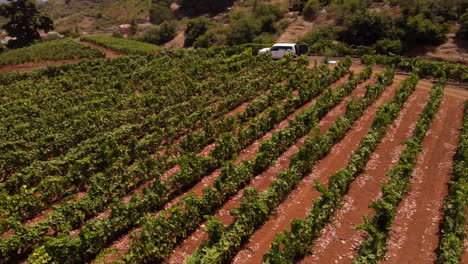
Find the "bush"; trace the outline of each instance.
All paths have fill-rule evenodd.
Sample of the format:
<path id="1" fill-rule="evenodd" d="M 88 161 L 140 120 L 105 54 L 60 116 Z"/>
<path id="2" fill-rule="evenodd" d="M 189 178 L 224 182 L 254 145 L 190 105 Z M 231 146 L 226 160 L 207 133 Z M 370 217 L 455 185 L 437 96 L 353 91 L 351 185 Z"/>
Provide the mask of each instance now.
<path id="1" fill-rule="evenodd" d="M 461 16 L 460 19 L 460 28 L 457 33 L 457 38 L 461 40 L 468 40 L 468 12 L 467 12 Z"/>
<path id="2" fill-rule="evenodd" d="M 389 53 L 397 54 L 401 54 L 403 50 L 403 45 L 401 41 L 401 40 L 382 39 L 382 40 L 377 41 L 376 46 L 375 44 L 375 49 L 378 54 L 391 54 Z"/>
<path id="3" fill-rule="evenodd" d="M 445 27 L 439 24 L 435 23 L 430 20 L 426 18 L 421 14 L 408 18 L 406 24 L 406 35 L 405 39 L 409 44 L 418 45 L 429 44 L 434 45 L 438 45 L 446 42 L 447 38 L 445 34 Z"/>
<path id="4" fill-rule="evenodd" d="M 176 25 L 172 23 L 167 22 L 163 22 L 159 27 L 151 29 L 146 32 L 142 38 L 142 41 L 149 43 L 151 43 L 157 45 L 161 45 L 168 42 L 174 38 L 176 34 Z"/>
<path id="5" fill-rule="evenodd" d="M 184 47 L 191 47 L 197 39 L 201 36 L 206 33 L 211 23 L 209 19 L 205 17 L 201 17 L 193 19 L 192 19 L 188 21 L 187 27 L 185 31 L 185 36 Z"/>
<path id="6" fill-rule="evenodd" d="M 316 16 L 319 10 L 320 4 L 318 0 L 308 0 L 304 7 L 303 11 L 303 15 L 305 19 L 311 20 Z"/>
<path id="7" fill-rule="evenodd" d="M 262 3 L 260 4 L 254 5 L 253 9 L 252 11 L 254 16 L 258 18 L 266 16 L 273 16 L 275 21 L 281 19 L 284 15 L 286 11 L 286 10 L 275 4 L 270 4 Z"/>
<path id="8" fill-rule="evenodd" d="M 180 0 L 181 9 L 188 14 L 192 15 L 207 14 L 207 13 L 212 14 L 216 14 L 223 11 L 234 3 L 234 0 Z"/>
<path id="9" fill-rule="evenodd" d="M 122 34 L 121 33 L 117 31 L 113 31 L 112 33 L 112 37 L 117 38 L 123 38 Z"/>
<path id="10" fill-rule="evenodd" d="M 153 4 L 150 9 L 150 23 L 158 25 L 166 21 L 172 20 L 174 17 L 172 10 L 168 4 L 159 2 L 160 3 Z"/>
<path id="11" fill-rule="evenodd" d="M 269 44 L 274 43 L 276 42 L 276 38 L 273 34 L 267 33 L 262 33 L 253 40 L 253 43 L 262 44 Z"/>
<path id="12" fill-rule="evenodd" d="M 393 34 L 394 30 L 394 21 L 389 17 L 378 13 L 370 12 L 358 12 L 358 13 L 349 17 L 348 18 L 345 23 L 347 28 L 343 32 L 343 38 L 347 43 L 355 45 L 364 45 L 369 46 L 375 44 L 379 40 L 388 37 Z"/>
<path id="13" fill-rule="evenodd" d="M 283 19 L 278 22 L 278 26 L 279 30 L 284 30 L 288 28 L 292 21 L 289 19 L 285 19 L 287 18 Z"/>
<path id="14" fill-rule="evenodd" d="M 234 45 L 238 45 L 246 43 L 252 43 L 255 38 L 260 31 L 260 26 L 256 20 L 250 19 L 243 19 L 239 21 L 232 24 L 228 32 L 226 41 L 228 45 L 232 46 Z"/>
<path id="15" fill-rule="evenodd" d="M 194 43 L 194 47 L 197 48 L 207 48 L 211 47 L 214 42 L 216 41 L 215 36 L 213 32 L 207 31 L 206 33 L 197 38 L 195 42 Z"/>
<path id="16" fill-rule="evenodd" d="M 324 27 L 316 29 L 315 31 L 311 31 L 307 33 L 297 41 L 300 43 L 304 43 L 310 46 L 311 46 L 316 42 L 320 40 L 326 39 L 327 40 L 336 40 L 338 39 L 338 35 L 337 30 L 336 28 L 332 26 L 327 26 L 329 27 Z"/>

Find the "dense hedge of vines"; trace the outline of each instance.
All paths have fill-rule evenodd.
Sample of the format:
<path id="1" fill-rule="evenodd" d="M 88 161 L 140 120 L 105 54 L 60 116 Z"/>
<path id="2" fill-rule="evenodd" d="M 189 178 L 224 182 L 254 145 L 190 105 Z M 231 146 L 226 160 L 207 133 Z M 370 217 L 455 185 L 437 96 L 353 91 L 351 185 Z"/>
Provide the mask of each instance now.
<path id="1" fill-rule="evenodd" d="M 416 58 L 411 58 L 400 56 L 372 55 L 365 55 L 360 59 L 366 64 L 377 64 L 385 66 L 395 67 L 395 68 L 403 71 L 417 73 L 422 78 L 430 77 L 433 78 L 445 78 L 454 80 L 463 83 L 468 83 L 468 66 L 446 62 L 435 61 L 426 59 Z"/>

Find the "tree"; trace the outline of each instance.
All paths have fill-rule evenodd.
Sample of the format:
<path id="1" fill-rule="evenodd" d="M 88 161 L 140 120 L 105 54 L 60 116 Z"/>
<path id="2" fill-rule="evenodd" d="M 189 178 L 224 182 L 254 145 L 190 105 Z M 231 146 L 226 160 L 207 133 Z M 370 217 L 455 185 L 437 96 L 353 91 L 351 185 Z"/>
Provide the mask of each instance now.
<path id="1" fill-rule="evenodd" d="M 192 19 L 188 21 L 187 27 L 185 31 L 185 36 L 184 47 L 191 47 L 197 39 L 197 38 L 206 33 L 211 23 L 209 19 L 205 17 L 200 17 L 198 18 Z"/>
<path id="2" fill-rule="evenodd" d="M 176 35 L 176 26 L 174 23 L 164 22 L 159 27 L 148 30 L 144 35 L 142 39 L 142 41 L 158 45 L 161 45 L 168 42 L 173 39 Z"/>
<path id="3" fill-rule="evenodd" d="M 172 20 L 174 17 L 173 11 L 172 10 L 168 4 L 163 2 L 160 2 L 152 4 L 150 11 L 150 20 L 152 24 L 156 24 L 158 25 L 166 21 Z"/>
<path id="4" fill-rule="evenodd" d="M 461 39 L 462 40 L 468 40 L 468 10 L 465 14 L 460 17 L 460 28 L 457 33 L 457 38 Z"/>
<path id="5" fill-rule="evenodd" d="M 28 45 L 34 42 L 36 40 L 41 38 L 38 30 L 43 30 L 47 32 L 53 29 L 53 19 L 48 15 L 44 14 L 39 11 L 34 0 L 9 0 L 9 4 L 0 5 L 0 15 L 10 19 L 9 22 L 2 26 L 2 29 L 6 30 L 9 36 L 16 37 L 16 40 L 9 41 L 8 46 L 11 48 L 20 48 Z"/>
<path id="6" fill-rule="evenodd" d="M 317 0 L 309 0 L 305 5 L 303 10 L 303 14 L 305 18 L 311 20 L 315 17 L 319 10 L 320 4 L 321 3 Z"/>
<path id="7" fill-rule="evenodd" d="M 234 0 L 180 0 L 181 8 L 183 11 L 191 15 L 207 14 L 211 14 L 213 15 L 223 11 L 234 3 Z"/>

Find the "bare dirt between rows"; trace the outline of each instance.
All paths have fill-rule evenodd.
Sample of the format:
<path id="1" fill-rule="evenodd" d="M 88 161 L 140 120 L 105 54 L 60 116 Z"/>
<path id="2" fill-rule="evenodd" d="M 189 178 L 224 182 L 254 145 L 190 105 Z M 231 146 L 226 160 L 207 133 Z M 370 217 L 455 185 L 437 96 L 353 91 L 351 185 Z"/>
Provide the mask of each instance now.
<path id="1" fill-rule="evenodd" d="M 355 126 L 346 134 L 345 138 L 333 147 L 330 153 L 315 166 L 312 173 L 305 177 L 277 209 L 277 216 L 273 217 L 252 235 L 249 241 L 244 245 L 242 249 L 233 259 L 233 263 L 260 263 L 265 252 L 269 250 L 276 233 L 283 231 L 284 228 L 290 228 L 291 220 L 295 218 L 305 218 L 312 207 L 312 201 L 318 198 L 320 194 L 313 186 L 316 180 L 322 184 L 326 184 L 330 176 L 345 167 L 352 153 L 358 146 L 361 140 L 366 135 L 376 113 L 377 106 L 381 105 L 385 101 L 389 100 L 393 97 L 398 81 L 390 87 L 388 87 L 380 99 L 366 110 L 363 116 L 359 118 Z"/>
<path id="2" fill-rule="evenodd" d="M 365 232 L 361 230 L 353 230 L 354 227 L 362 223 L 362 216 L 367 215 L 371 215 L 373 211 L 368 206 L 371 202 L 381 197 L 381 183 L 385 182 L 387 178 L 385 174 L 389 169 L 397 164 L 401 153 L 406 147 L 400 144 L 411 137 L 419 116 L 426 104 L 429 96 L 428 91 L 419 85 L 404 106 L 393 126 L 389 127 L 384 138 L 372 155 L 365 169 L 366 173 L 359 175 L 351 185 L 347 195 L 345 196 L 342 208 L 337 211 L 331 223 L 324 228 L 322 236 L 317 240 L 312 251 L 313 255 L 307 257 L 300 263 L 350 263 L 355 255 L 360 244 L 365 236 Z M 401 76 L 395 76 L 399 79 L 404 78 Z"/>
<path id="3" fill-rule="evenodd" d="M 304 145 L 305 141 L 311 134 L 310 133 L 300 139 L 277 159 L 275 165 L 270 167 L 268 170 L 258 175 L 249 183 L 247 187 L 253 187 L 260 191 L 264 190 L 270 186 L 271 182 L 275 179 L 277 174 L 284 168 L 289 166 L 291 156 L 298 151 L 300 147 Z M 194 252 L 196 248 L 200 246 L 202 242 L 208 238 L 207 234 L 204 230 L 205 223 L 203 223 L 194 233 L 183 241 L 175 250 L 173 255 L 164 262 L 167 264 L 169 263 L 174 264 L 181 263 L 190 255 Z M 228 225 L 232 223 L 235 218 L 228 213 L 236 207 L 239 207 L 243 192 L 243 188 L 214 214 L 221 219 L 224 225 Z M 331 126 L 336 118 L 344 111 L 345 105 L 344 100 L 340 105 L 333 110 L 319 124 L 320 131 L 323 133 Z M 334 89 L 346 82 L 349 76 L 348 75 L 331 85 L 333 90 Z M 298 110 L 299 111 L 308 108 L 315 100 L 313 100 Z M 253 158 L 258 150 L 252 153 L 251 158 Z M 287 124 L 288 120 L 285 120 L 283 124 Z M 358 95 L 358 91 L 352 95 Z"/>
<path id="4" fill-rule="evenodd" d="M 398 209 L 389 240 L 387 258 L 383 263 L 434 263 L 437 257 L 436 249 L 438 248 L 440 225 L 443 218 L 443 203 L 448 191 L 448 183 L 451 177 L 451 169 L 453 165 L 453 159 L 460 135 L 460 129 L 462 125 L 463 111 L 463 102 L 446 97 L 442 103 L 440 109 L 433 122 L 423 143 L 423 149 L 418 159 L 411 182 L 411 191 L 404 199 Z"/>

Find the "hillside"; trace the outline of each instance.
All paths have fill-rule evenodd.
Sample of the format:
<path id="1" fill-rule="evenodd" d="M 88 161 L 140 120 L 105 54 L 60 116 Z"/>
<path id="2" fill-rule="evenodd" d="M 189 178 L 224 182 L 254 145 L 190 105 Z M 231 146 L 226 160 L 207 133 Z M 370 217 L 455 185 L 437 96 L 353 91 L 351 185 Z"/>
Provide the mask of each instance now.
<path id="1" fill-rule="evenodd" d="M 55 19 L 56 30 L 74 29 L 76 25 L 82 32 L 91 32 L 110 31 L 117 30 L 117 25 L 124 23 L 129 23 L 133 18 L 142 21 L 147 21 L 148 19 L 151 0 L 72 0 L 68 6 L 64 0 L 51 0 L 41 5 L 42 10 L 52 15 Z"/>

